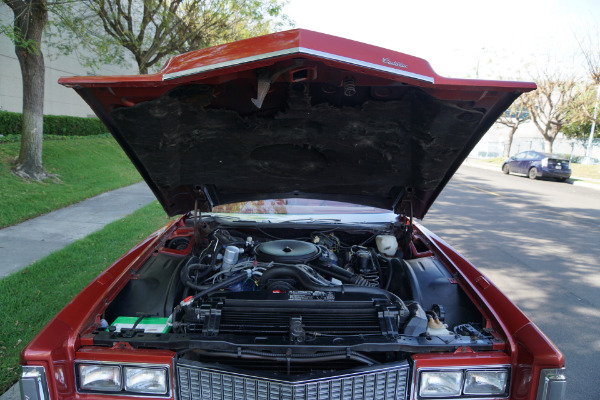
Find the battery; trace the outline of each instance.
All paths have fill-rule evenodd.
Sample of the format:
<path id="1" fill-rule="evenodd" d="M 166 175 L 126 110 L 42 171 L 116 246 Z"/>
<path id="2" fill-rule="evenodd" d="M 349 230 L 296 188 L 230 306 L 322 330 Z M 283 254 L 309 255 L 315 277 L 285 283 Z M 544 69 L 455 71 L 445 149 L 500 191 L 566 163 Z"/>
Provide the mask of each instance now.
<path id="1" fill-rule="evenodd" d="M 142 319 L 135 329 L 143 329 L 145 333 L 166 333 L 170 330 L 170 326 L 167 325 L 168 318 L 151 317 L 147 317 Z M 134 324 L 139 319 L 136 317 L 130 317 L 120 316 L 115 319 L 111 326 L 115 326 L 118 333 L 123 329 L 129 329 L 133 328 Z"/>

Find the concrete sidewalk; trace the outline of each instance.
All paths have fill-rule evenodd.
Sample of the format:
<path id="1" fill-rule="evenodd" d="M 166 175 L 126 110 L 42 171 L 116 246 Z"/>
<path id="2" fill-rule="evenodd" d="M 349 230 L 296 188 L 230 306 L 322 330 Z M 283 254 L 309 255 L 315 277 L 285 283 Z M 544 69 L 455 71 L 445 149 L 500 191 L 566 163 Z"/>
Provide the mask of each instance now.
<path id="1" fill-rule="evenodd" d="M 136 184 L 101 194 L 97 196 L 10 227 L 0 229 L 0 279 L 15 272 L 79 239 L 99 230 L 109 223 L 126 216 L 155 199 L 153 194 L 144 181 Z M 17 383 L 0 396 L 0 400 L 20 400 L 20 391 Z"/>
<path id="2" fill-rule="evenodd" d="M 107 224 L 123 217 L 156 199 L 144 181 L 136 184 L 104 193 L 76 204 L 63 208 L 13 226 L 8 227 L 0 230 L 0 279 L 15 272 L 83 237 L 102 228 Z"/>

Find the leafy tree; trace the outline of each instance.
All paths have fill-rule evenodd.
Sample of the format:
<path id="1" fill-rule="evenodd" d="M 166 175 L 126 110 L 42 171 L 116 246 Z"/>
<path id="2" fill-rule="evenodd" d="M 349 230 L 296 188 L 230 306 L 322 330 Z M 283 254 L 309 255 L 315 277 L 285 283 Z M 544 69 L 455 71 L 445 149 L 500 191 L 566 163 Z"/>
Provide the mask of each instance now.
<path id="1" fill-rule="evenodd" d="M 42 35 L 48 22 L 50 7 L 52 12 L 51 28 L 46 31 L 47 39 L 62 53 L 76 52 L 85 66 L 96 67 L 101 64 L 125 64 L 128 51 L 137 63 L 140 73 L 144 73 L 167 57 L 179 53 L 216 44 L 270 32 L 290 23 L 285 15 L 280 14 L 284 3 L 280 0 L 86 0 L 79 1 L 23 0 L 1 0 L 10 7 L 14 14 L 13 26 L 0 25 L 0 34 L 6 35 L 13 41 L 21 70 L 23 85 L 23 125 L 20 153 L 13 170 L 21 178 L 39 181 L 53 176 L 45 171 L 42 164 L 44 81 L 45 66 L 41 46 Z"/>
<path id="2" fill-rule="evenodd" d="M 529 121 L 531 117 L 528 109 L 526 105 L 526 99 L 521 95 L 511 106 L 496 122 L 510 128 L 507 144 L 504 153 L 504 157 L 507 158 L 510 156 L 510 150 L 512 145 L 514 134 L 521 124 Z"/>
<path id="3" fill-rule="evenodd" d="M 10 7 L 14 15 L 14 23 L 12 27 L 2 26 L 2 33 L 6 34 L 13 42 L 15 46 L 15 52 L 20 65 L 23 87 L 22 136 L 20 150 L 13 172 L 22 178 L 39 181 L 52 176 L 44 170 L 42 163 L 43 113 L 45 74 L 44 58 L 40 47 L 43 31 L 48 19 L 48 4 L 46 0 L 1 0 Z"/>
<path id="4" fill-rule="evenodd" d="M 34 41 L 30 39 L 25 39 L 19 28 L 13 25 L 0 24 L 0 35 L 5 35 L 16 46 L 23 48 L 29 52 L 36 52 L 37 50 L 36 46 Z"/>
<path id="5" fill-rule="evenodd" d="M 170 56 L 196 49 L 268 33 L 290 24 L 286 16 L 281 14 L 284 3 L 280 0 L 83 0 L 79 3 L 67 3 L 63 5 L 55 23 L 54 35 L 62 35 L 66 40 L 59 47 L 64 53 L 77 52 L 82 55 L 86 53 L 94 55 L 90 57 L 82 56 L 85 65 L 94 66 L 99 62 L 124 62 L 127 58 L 127 53 L 133 57 L 140 73 L 144 74 Z"/>
<path id="6" fill-rule="evenodd" d="M 575 139 L 588 139 L 591 128 L 591 121 L 585 122 L 587 123 L 572 122 L 564 126 L 561 132 L 567 137 Z M 600 138 L 600 132 L 595 132 L 594 138 Z"/>
<path id="7" fill-rule="evenodd" d="M 561 132 L 567 137 L 583 139 L 589 138 L 593 122 L 599 123 L 595 117 L 595 109 L 597 100 L 597 85 L 589 84 L 581 89 L 571 103 L 568 118 L 568 123 L 563 128 Z M 600 138 L 600 130 L 596 129 L 594 133 L 594 138 Z"/>
<path id="8" fill-rule="evenodd" d="M 545 151 L 552 152 L 553 143 L 561 130 L 569 122 L 568 117 L 571 110 L 573 100 L 577 95 L 577 81 L 574 77 L 568 76 L 564 76 L 558 71 L 551 72 L 547 70 L 538 73 L 533 78 L 538 87 L 537 90 L 522 95 L 526 107 L 529 111 L 532 121 L 544 139 L 545 143 Z"/>
<path id="9" fill-rule="evenodd" d="M 584 36 L 576 35 L 577 41 L 586 61 L 588 71 L 588 75 L 596 88 L 592 89 L 589 88 L 585 93 L 586 98 L 582 101 L 575 114 L 575 119 L 574 124 L 579 125 L 579 129 L 575 130 L 580 133 L 582 129 L 587 127 L 588 131 L 587 136 L 588 140 L 586 148 L 586 157 L 590 157 L 593 143 L 593 137 L 600 137 L 597 127 L 600 121 L 598 110 L 600 103 L 600 26 L 596 24 L 594 28 L 588 30 Z M 595 97 L 590 93 L 595 90 Z"/>

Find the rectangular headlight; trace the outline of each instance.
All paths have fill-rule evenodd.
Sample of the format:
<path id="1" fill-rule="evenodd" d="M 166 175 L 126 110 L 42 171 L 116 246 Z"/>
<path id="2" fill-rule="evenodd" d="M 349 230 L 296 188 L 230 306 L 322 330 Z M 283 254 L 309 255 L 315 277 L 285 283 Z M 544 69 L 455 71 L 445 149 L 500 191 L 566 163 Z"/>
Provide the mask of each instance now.
<path id="1" fill-rule="evenodd" d="M 107 365 L 83 364 L 79 364 L 79 381 L 80 389 L 94 391 L 121 391 L 121 371 L 119 366 Z"/>
<path id="2" fill-rule="evenodd" d="M 459 396 L 461 393 L 463 378 L 463 373 L 461 369 L 460 371 L 423 371 L 420 376 L 419 392 L 419 396 L 426 397 L 440 397 Z"/>
<path id="3" fill-rule="evenodd" d="M 506 391 L 508 379 L 508 370 L 467 370 L 465 376 L 464 394 L 471 395 L 503 395 Z"/>
<path id="4" fill-rule="evenodd" d="M 125 386 L 125 391 L 130 392 L 156 394 L 167 394 L 167 370 L 163 368 L 152 368 L 134 367 L 124 366 Z"/>

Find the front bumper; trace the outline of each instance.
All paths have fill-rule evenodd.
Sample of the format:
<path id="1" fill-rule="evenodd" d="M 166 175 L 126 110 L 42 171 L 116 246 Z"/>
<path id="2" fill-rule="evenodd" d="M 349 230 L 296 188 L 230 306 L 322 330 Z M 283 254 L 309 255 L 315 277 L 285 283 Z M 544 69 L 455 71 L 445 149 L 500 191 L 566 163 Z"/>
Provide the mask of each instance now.
<path id="1" fill-rule="evenodd" d="M 379 368 L 365 367 L 340 375 L 333 373 L 329 376 L 313 377 L 293 382 L 273 376 L 271 377 L 227 371 L 228 367 L 216 369 L 212 366 L 192 361 L 179 362 L 176 368 L 177 374 L 172 377 L 177 383 L 180 400 L 199 400 L 206 397 L 219 400 L 232 400 L 236 398 L 273 399 L 340 399 L 353 398 L 353 394 L 360 393 L 362 399 L 384 400 L 413 398 L 414 394 L 410 395 L 410 365 L 406 362 L 399 362 Z M 46 371 L 43 366 L 23 366 L 23 372 L 20 380 L 21 400 L 50 400 Z M 566 385 L 565 368 L 541 370 L 536 400 L 564 400 L 566 393 Z M 108 396 L 107 399 L 116 397 Z"/>

